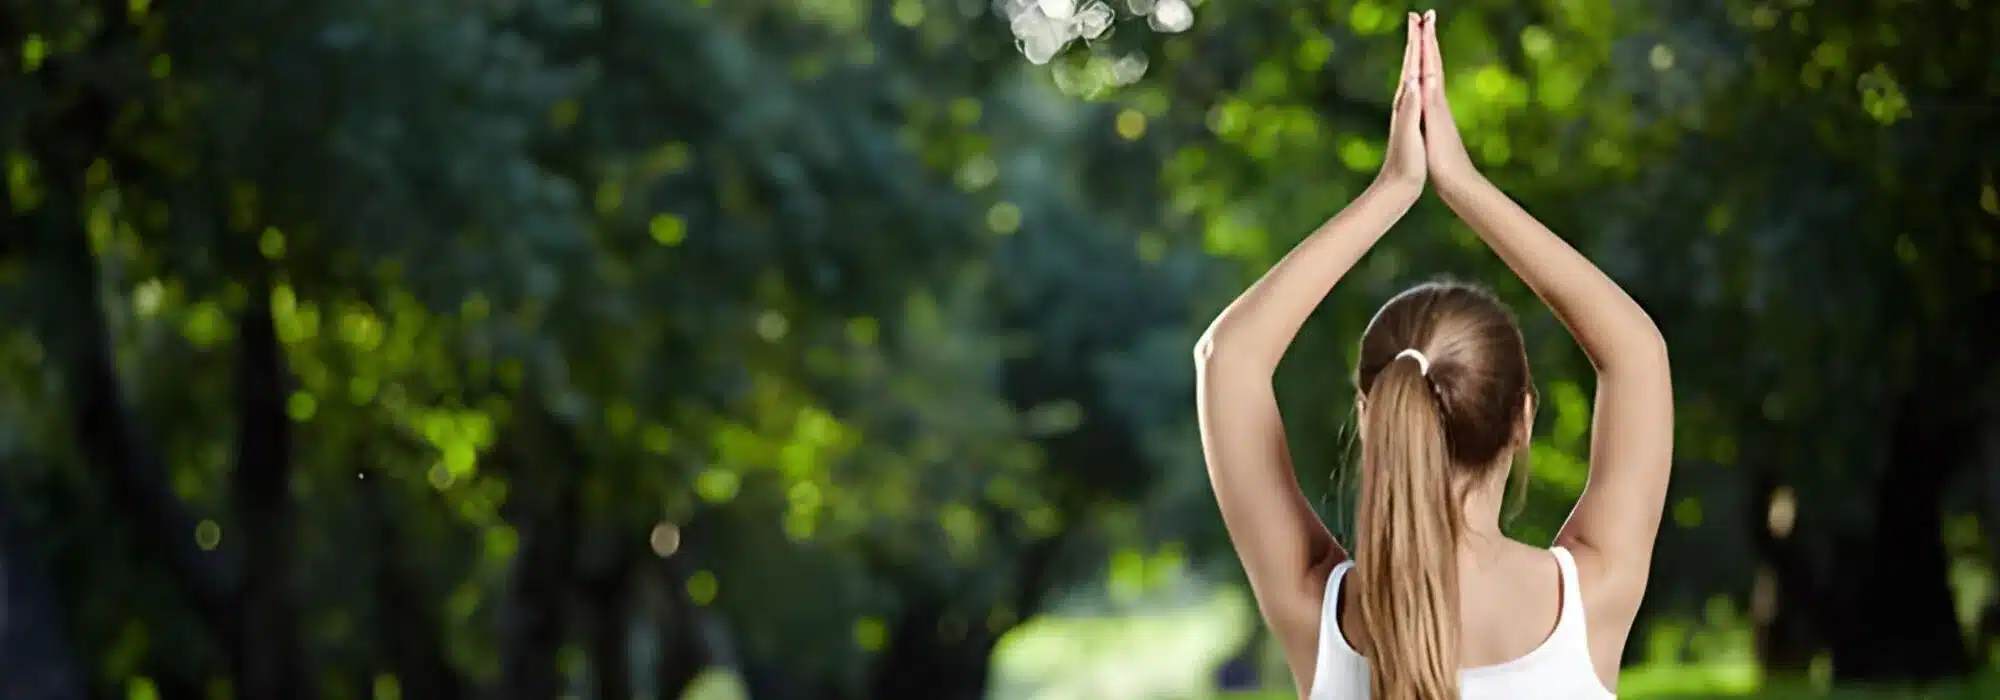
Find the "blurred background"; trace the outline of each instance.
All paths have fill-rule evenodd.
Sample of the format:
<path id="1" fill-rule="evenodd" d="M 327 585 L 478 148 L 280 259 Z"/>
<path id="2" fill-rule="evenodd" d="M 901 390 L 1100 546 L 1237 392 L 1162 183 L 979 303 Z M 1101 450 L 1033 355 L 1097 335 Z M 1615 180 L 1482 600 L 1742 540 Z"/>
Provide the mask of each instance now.
<path id="1" fill-rule="evenodd" d="M 1368 182 L 1380 160 L 1407 5 L 1378 0 L 6 0 L 0 3 L 0 136 L 7 206 L 0 255 L 0 699 L 1127 700 L 1290 696 L 1290 679 L 1258 624 L 1216 515 L 1193 433 L 1191 345 L 1219 307 Z M 1625 657 L 1624 697 L 2000 697 L 2000 615 L 1992 575 L 2000 510 L 1999 5 L 1985 2 L 1438 0 L 1455 114 L 1485 172 L 1622 282 L 1661 323 L 1676 356 L 1680 460 L 1646 604 Z M 1329 299 L 1291 353 L 1278 383 L 1304 489 L 1343 533 L 1353 343 L 1372 310 L 1403 286 L 1444 274 L 1490 283 L 1522 311 L 1544 402 L 1520 538 L 1545 544 L 1584 483 L 1591 368 L 1551 317 L 1462 224 L 1427 198 Z"/>

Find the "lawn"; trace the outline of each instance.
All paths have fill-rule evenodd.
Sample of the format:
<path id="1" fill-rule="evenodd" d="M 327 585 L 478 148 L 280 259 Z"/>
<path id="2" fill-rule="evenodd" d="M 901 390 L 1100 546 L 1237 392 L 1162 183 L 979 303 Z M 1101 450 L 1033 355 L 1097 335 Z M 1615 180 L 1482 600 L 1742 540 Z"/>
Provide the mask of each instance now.
<path id="1" fill-rule="evenodd" d="M 1212 691 L 1213 671 L 1244 641 L 1256 619 L 1245 597 L 1229 590 L 1189 604 L 1162 607 L 1143 614 L 1107 616 L 1077 615 L 1040 617 L 1010 633 L 996 653 L 991 700 L 1295 700 L 1289 689 L 1222 694 Z M 1752 700 L 1894 700 L 1924 698 L 1938 700 L 1992 700 L 2000 697 L 2000 673 L 1951 688 L 1914 689 L 1830 689 L 1809 683 L 1767 684 L 1742 650 L 1729 649 L 1714 654 L 1718 659 L 1694 665 L 1648 664 L 1629 669 L 1622 675 L 1619 697 L 1628 700 L 1701 700 L 1721 698 Z M 686 700 L 740 700 L 745 697 L 737 680 L 721 673 L 704 677 L 684 696 Z"/>
<path id="2" fill-rule="evenodd" d="M 1240 700 L 1293 700 L 1289 689 L 1219 695 L 1210 690 L 1213 671 L 1243 641 L 1256 619 L 1244 597 L 1229 591 L 1203 603 L 1144 615 L 1113 617 L 1043 617 L 1015 631 L 996 654 L 994 700 L 1186 700 L 1208 698 Z M 2000 675 L 1992 675 L 1955 688 L 1911 689 L 1830 689 L 1809 683 L 1767 684 L 1740 644 L 1724 644 L 1712 651 L 1715 660 L 1693 665 L 1647 664 L 1622 673 L 1619 697 L 1630 700 L 1690 700 L 1714 698 L 1739 698 L 1759 700 L 1882 700 L 1916 698 L 1943 700 L 2000 699 Z"/>

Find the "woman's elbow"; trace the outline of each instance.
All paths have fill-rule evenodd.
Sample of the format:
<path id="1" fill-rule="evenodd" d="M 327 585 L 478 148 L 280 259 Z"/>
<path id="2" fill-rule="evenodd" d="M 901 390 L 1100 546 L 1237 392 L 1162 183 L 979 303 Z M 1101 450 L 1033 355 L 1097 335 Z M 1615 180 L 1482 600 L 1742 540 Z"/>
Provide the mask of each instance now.
<path id="1" fill-rule="evenodd" d="M 1632 377 L 1670 377 L 1671 369 L 1668 345 L 1664 338 L 1656 329 L 1649 328 L 1642 332 L 1635 332 L 1633 338 L 1620 344 L 1610 356 L 1594 363 L 1599 374 Z"/>
<path id="2" fill-rule="evenodd" d="M 1231 342 L 1212 333 L 1208 333 L 1196 342 L 1191 354 L 1197 372 L 1201 374 L 1239 376 L 1248 374 L 1271 373 L 1276 362 L 1267 360 L 1259 353 L 1239 342 Z"/>
<path id="3" fill-rule="evenodd" d="M 1197 368 L 1204 368 L 1215 358 L 1217 343 L 1212 329 L 1200 336 L 1194 344 L 1192 350 L 1192 359 Z"/>
<path id="4" fill-rule="evenodd" d="M 1668 364 L 1668 348 L 1666 340 L 1657 322 L 1647 310 L 1635 301 L 1633 305 L 1637 308 L 1638 322 L 1633 332 L 1638 337 L 1643 339 L 1636 344 L 1642 348 L 1641 352 L 1650 360 L 1662 365 Z"/>
<path id="5" fill-rule="evenodd" d="M 1216 327 L 1212 327 L 1196 341 L 1192 351 L 1192 358 L 1198 371 L 1211 371 L 1227 367 L 1241 366 L 1242 349 L 1239 342 L 1232 342 Z"/>
<path id="6" fill-rule="evenodd" d="M 1652 366 L 1662 372 L 1669 371 L 1670 365 L 1670 354 L 1668 344 L 1664 336 L 1654 324 L 1647 327 L 1650 332 L 1645 335 L 1645 339 L 1641 345 L 1640 356 Z"/>

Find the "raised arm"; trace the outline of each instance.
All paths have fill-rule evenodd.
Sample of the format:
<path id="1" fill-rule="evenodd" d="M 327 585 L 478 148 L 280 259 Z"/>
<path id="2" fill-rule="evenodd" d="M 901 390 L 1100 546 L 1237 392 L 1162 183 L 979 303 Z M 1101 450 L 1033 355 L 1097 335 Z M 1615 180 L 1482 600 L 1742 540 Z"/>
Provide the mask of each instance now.
<path id="1" fill-rule="evenodd" d="M 1610 278 L 1476 171 L 1453 123 L 1440 78 L 1441 63 L 1433 20 L 1426 23 L 1424 54 L 1426 150 L 1436 192 L 1547 305 L 1572 334 L 1596 369 L 1597 385 L 1587 486 L 1557 541 L 1574 551 L 1593 580 L 1593 591 L 1636 608 L 1644 586 L 1667 492 L 1673 444 L 1673 402 L 1667 348 L 1662 336 L 1645 311 Z"/>
<path id="2" fill-rule="evenodd" d="M 1197 406 L 1204 457 L 1225 525 L 1247 575 L 1262 614 L 1283 646 L 1302 693 L 1311 685 L 1323 587 L 1328 570 L 1343 557 L 1323 523 L 1314 515 L 1294 476 L 1272 384 L 1273 371 L 1304 322 L 1331 288 L 1415 201 L 1422 189 L 1424 170 L 1417 77 L 1421 53 L 1416 17 L 1412 14 L 1401 82 L 1397 90 L 1385 164 L 1373 185 L 1288 254 L 1215 318 L 1196 346 Z"/>

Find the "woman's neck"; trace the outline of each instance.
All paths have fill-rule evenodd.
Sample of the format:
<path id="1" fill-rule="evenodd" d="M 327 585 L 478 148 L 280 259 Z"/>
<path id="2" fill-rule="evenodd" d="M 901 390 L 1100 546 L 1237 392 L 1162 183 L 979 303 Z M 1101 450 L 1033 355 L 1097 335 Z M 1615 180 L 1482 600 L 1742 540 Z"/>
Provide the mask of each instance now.
<path id="1" fill-rule="evenodd" d="M 1504 466 L 1490 471 L 1490 475 L 1479 483 L 1470 485 L 1462 502 L 1461 522 L 1465 528 L 1468 542 L 1491 538 L 1504 538 L 1501 522 L 1506 500 L 1506 485 L 1510 471 Z"/>

